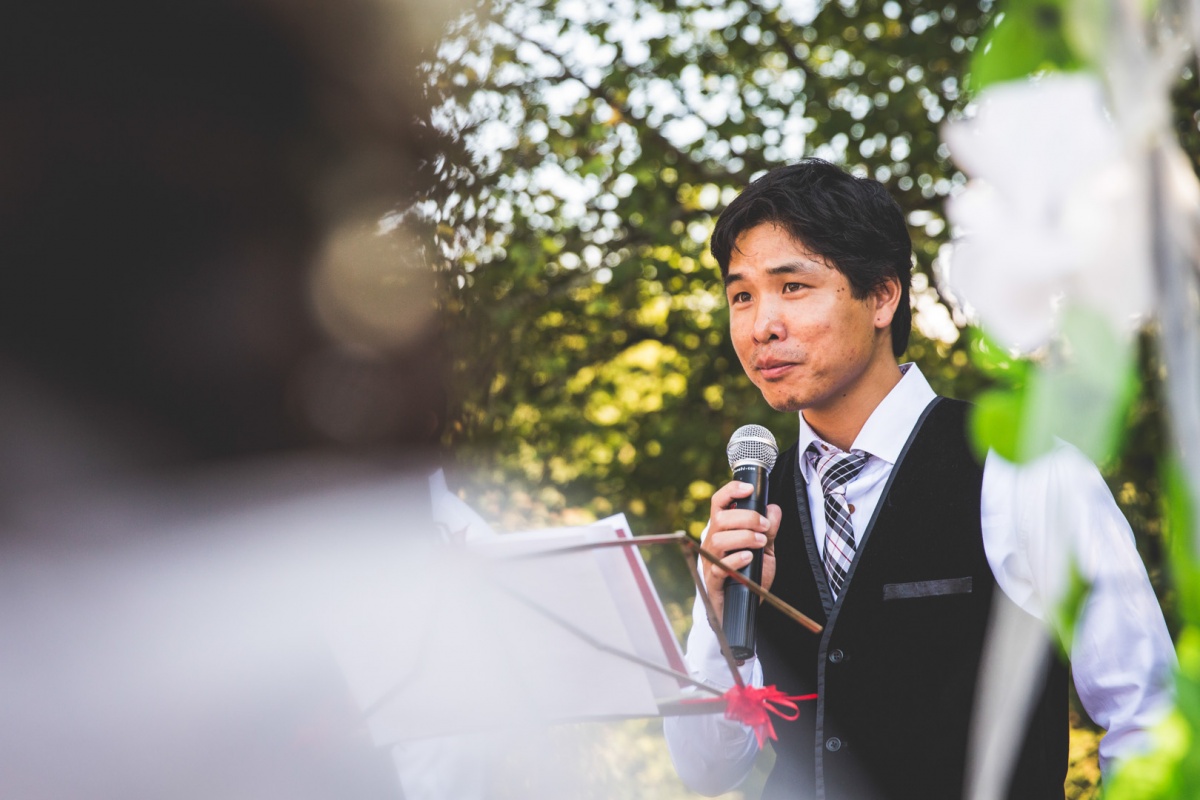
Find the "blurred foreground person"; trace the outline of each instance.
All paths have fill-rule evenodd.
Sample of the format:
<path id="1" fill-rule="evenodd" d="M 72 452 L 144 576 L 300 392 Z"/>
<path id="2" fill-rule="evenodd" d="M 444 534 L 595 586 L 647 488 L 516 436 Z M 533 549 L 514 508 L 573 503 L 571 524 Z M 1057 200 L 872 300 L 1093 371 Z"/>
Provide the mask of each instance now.
<path id="1" fill-rule="evenodd" d="M 417 543 L 437 537 L 430 482 L 444 407 L 431 274 L 407 225 L 380 222 L 436 183 L 437 153 L 456 144 L 434 133 L 409 76 L 449 13 L 403 3 L 122 2 L 20 5 L 8 11 L 0 35 L 0 100 L 6 113 L 0 151 L 0 557 L 0 774 L 6 797 L 194 797 L 391 798 L 404 796 L 391 754 L 373 744 L 326 635 L 355 623 L 343 610 L 349 596 L 404 601 L 394 588 Z"/>
<path id="2" fill-rule="evenodd" d="M 882 185 L 815 159 L 774 170 L 753 183 L 720 215 L 711 244 L 725 280 L 734 347 L 747 374 L 775 410 L 800 414 L 800 441 L 782 453 L 770 477 L 768 515 L 729 507 L 751 487 L 733 482 L 715 492 L 704 546 L 735 569 L 750 561 L 746 548 L 764 548 L 763 585 L 825 628 L 813 636 L 769 606 L 760 607 L 757 654 L 740 667 L 746 682 L 775 684 L 788 695 L 818 694 L 817 701 L 802 703 L 798 720 L 777 722 L 776 760 L 764 798 L 951 800 L 967 795 L 1031 800 L 1062 799 L 1068 752 L 1068 672 L 1045 643 L 1031 650 L 1060 611 L 1072 565 L 1090 586 L 1070 651 L 1075 687 L 1090 717 L 1109 731 L 1100 746 L 1102 766 L 1147 747 L 1149 729 L 1169 706 L 1173 647 L 1129 528 L 1094 465 L 1068 444 L 1020 469 L 993 454 L 980 464 L 967 442 L 965 403 L 936 396 L 915 364 L 896 364 L 909 339 L 911 246 L 903 214 Z M 746 777 L 757 751 L 754 733 L 737 723 L 712 716 L 667 719 L 666 730 L 674 761 L 685 782 L 710 795 L 726 791 Z M 713 633 L 698 602 L 686 653 L 691 671 L 709 681 L 732 684 Z M 1003 766 L 986 768 L 971 740 L 993 733 Z M 720 609 L 724 573 L 704 564 L 708 592 Z"/>

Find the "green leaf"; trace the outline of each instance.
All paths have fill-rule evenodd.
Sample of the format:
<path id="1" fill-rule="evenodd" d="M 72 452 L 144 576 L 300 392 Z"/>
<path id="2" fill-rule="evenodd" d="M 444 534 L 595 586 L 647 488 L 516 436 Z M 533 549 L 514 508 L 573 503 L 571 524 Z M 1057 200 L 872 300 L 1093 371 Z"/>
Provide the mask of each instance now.
<path id="1" fill-rule="evenodd" d="M 969 421 L 970 438 L 981 461 L 990 449 L 1008 460 L 1015 462 L 1020 461 L 1020 438 L 1023 391 L 1004 389 L 994 389 L 983 393 L 976 400 Z"/>
<path id="2" fill-rule="evenodd" d="M 1178 610 L 1183 619 L 1190 625 L 1200 625 L 1200 562 L 1197 558 L 1195 536 L 1197 522 L 1195 512 L 1197 504 L 1191 496 L 1189 486 L 1182 467 L 1177 460 L 1171 460 L 1162 469 L 1165 492 L 1163 514 L 1170 556 L 1170 567 L 1173 581 L 1179 594 Z"/>
<path id="3" fill-rule="evenodd" d="M 1068 586 L 1059 603 L 1057 608 L 1053 610 L 1051 623 L 1057 635 L 1060 653 L 1065 660 L 1069 657 L 1077 625 L 1091 590 L 1091 584 L 1079 571 L 1074 561 L 1071 566 Z"/>
<path id="4" fill-rule="evenodd" d="M 1195 746 L 1194 729 L 1185 717 L 1176 710 L 1152 730 L 1153 748 L 1150 752 L 1120 761 L 1116 772 L 1106 780 L 1103 794 L 1104 800 L 1164 800 L 1194 796 L 1186 792 L 1182 770 Z"/>
<path id="5" fill-rule="evenodd" d="M 1105 0 L 1066 0 L 1064 7 L 1065 12 L 1064 33 L 1074 52 L 1093 65 L 1099 66 L 1105 54 L 1106 46 L 1111 34 L 1111 27 L 1112 6 Z"/>
<path id="6" fill-rule="evenodd" d="M 1068 441 L 1097 463 L 1104 463 L 1114 457 L 1124 439 L 1128 409 L 1139 388 L 1134 344 L 1115 333 L 1106 318 L 1089 310 L 1068 307 L 1063 314 L 1061 351 L 1051 364 L 1044 365 L 1031 380 L 1022 417 L 1022 454 L 1027 459 L 1043 451 L 1055 436 Z"/>
<path id="7" fill-rule="evenodd" d="M 1030 372 L 1030 362 L 1026 359 L 1013 355 L 980 328 L 972 326 L 967 330 L 969 357 L 983 374 L 1007 386 L 1020 386 L 1024 384 Z"/>
<path id="8" fill-rule="evenodd" d="M 1000 8 L 1001 12 L 973 56 L 967 80 L 968 90 L 975 92 L 996 83 L 1023 78 L 1043 71 L 1067 71 L 1081 69 L 1085 65 L 1068 41 L 1065 20 L 1069 0 L 1013 0 Z"/>
<path id="9" fill-rule="evenodd" d="M 1163 510 L 1170 551 L 1170 569 L 1180 597 L 1179 607 L 1185 622 L 1176 643 L 1179 666 L 1175 686 L 1175 711 L 1152 731 L 1153 750 L 1145 754 L 1121 763 L 1117 772 L 1109 780 L 1104 793 L 1105 800 L 1170 800 L 1174 798 L 1195 797 L 1200 789 L 1200 741 L 1196 736 L 1200 715 L 1200 601 L 1200 573 L 1193 543 L 1196 504 L 1191 496 L 1186 477 L 1177 461 L 1169 461 L 1161 469 L 1165 493 Z"/>
<path id="10" fill-rule="evenodd" d="M 1061 337 L 1052 356 L 1037 366 L 1012 358 L 982 333 L 974 335 L 970 345 L 972 359 L 984 372 L 1011 384 L 1011 388 L 993 390 L 979 397 L 972 421 L 972 439 L 979 452 L 984 453 L 990 448 L 1014 463 L 1025 463 L 1049 451 L 1057 438 L 1072 443 L 1094 461 L 1104 463 L 1116 455 L 1126 432 L 1125 419 L 1139 386 L 1135 348 L 1113 332 L 1105 317 L 1085 309 L 1069 308 L 1063 313 Z"/>

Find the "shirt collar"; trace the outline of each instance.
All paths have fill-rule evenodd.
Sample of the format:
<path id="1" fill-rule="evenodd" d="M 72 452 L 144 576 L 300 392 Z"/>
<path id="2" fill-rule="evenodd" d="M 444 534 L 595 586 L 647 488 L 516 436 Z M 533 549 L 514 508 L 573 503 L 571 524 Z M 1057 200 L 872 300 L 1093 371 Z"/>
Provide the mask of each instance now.
<path id="1" fill-rule="evenodd" d="M 894 465 L 923 411 L 936 396 L 918 367 L 913 362 L 900 365 L 902 378 L 876 407 L 853 442 L 851 450 L 860 450 Z M 819 441 L 819 437 L 809 426 L 801 411 L 798 451 L 802 468 L 808 460 L 801 456 L 813 441 Z"/>

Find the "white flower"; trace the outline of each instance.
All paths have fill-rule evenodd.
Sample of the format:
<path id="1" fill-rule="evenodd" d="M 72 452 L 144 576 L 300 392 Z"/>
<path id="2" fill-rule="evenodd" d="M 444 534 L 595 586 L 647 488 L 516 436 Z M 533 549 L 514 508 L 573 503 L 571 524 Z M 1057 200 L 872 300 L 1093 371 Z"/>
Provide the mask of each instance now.
<path id="1" fill-rule="evenodd" d="M 1125 146 L 1105 112 L 1101 85 L 1094 77 L 1078 74 L 996 85 L 981 92 L 977 114 L 970 120 L 948 124 L 942 132 L 954 158 L 971 179 L 962 193 L 950 199 L 946 211 L 958 234 L 944 271 L 950 293 L 975 312 L 985 327 L 1005 345 L 1028 352 L 1047 342 L 1055 328 L 1057 311 L 1064 301 L 1100 312 L 1119 330 L 1128 330 L 1149 310 L 1152 294 L 1147 175 L 1148 157 L 1142 148 Z"/>

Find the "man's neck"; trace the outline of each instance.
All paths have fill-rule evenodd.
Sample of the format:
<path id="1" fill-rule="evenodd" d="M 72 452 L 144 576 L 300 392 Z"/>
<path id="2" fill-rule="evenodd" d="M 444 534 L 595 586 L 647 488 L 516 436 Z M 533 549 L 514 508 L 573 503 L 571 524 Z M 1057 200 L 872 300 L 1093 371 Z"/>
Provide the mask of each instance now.
<path id="1" fill-rule="evenodd" d="M 806 408 L 802 412 L 805 421 L 822 440 L 844 451 L 849 451 L 858 435 L 876 408 L 899 382 L 903 375 L 895 361 L 890 361 L 875 368 L 855 390 L 827 406 Z"/>

